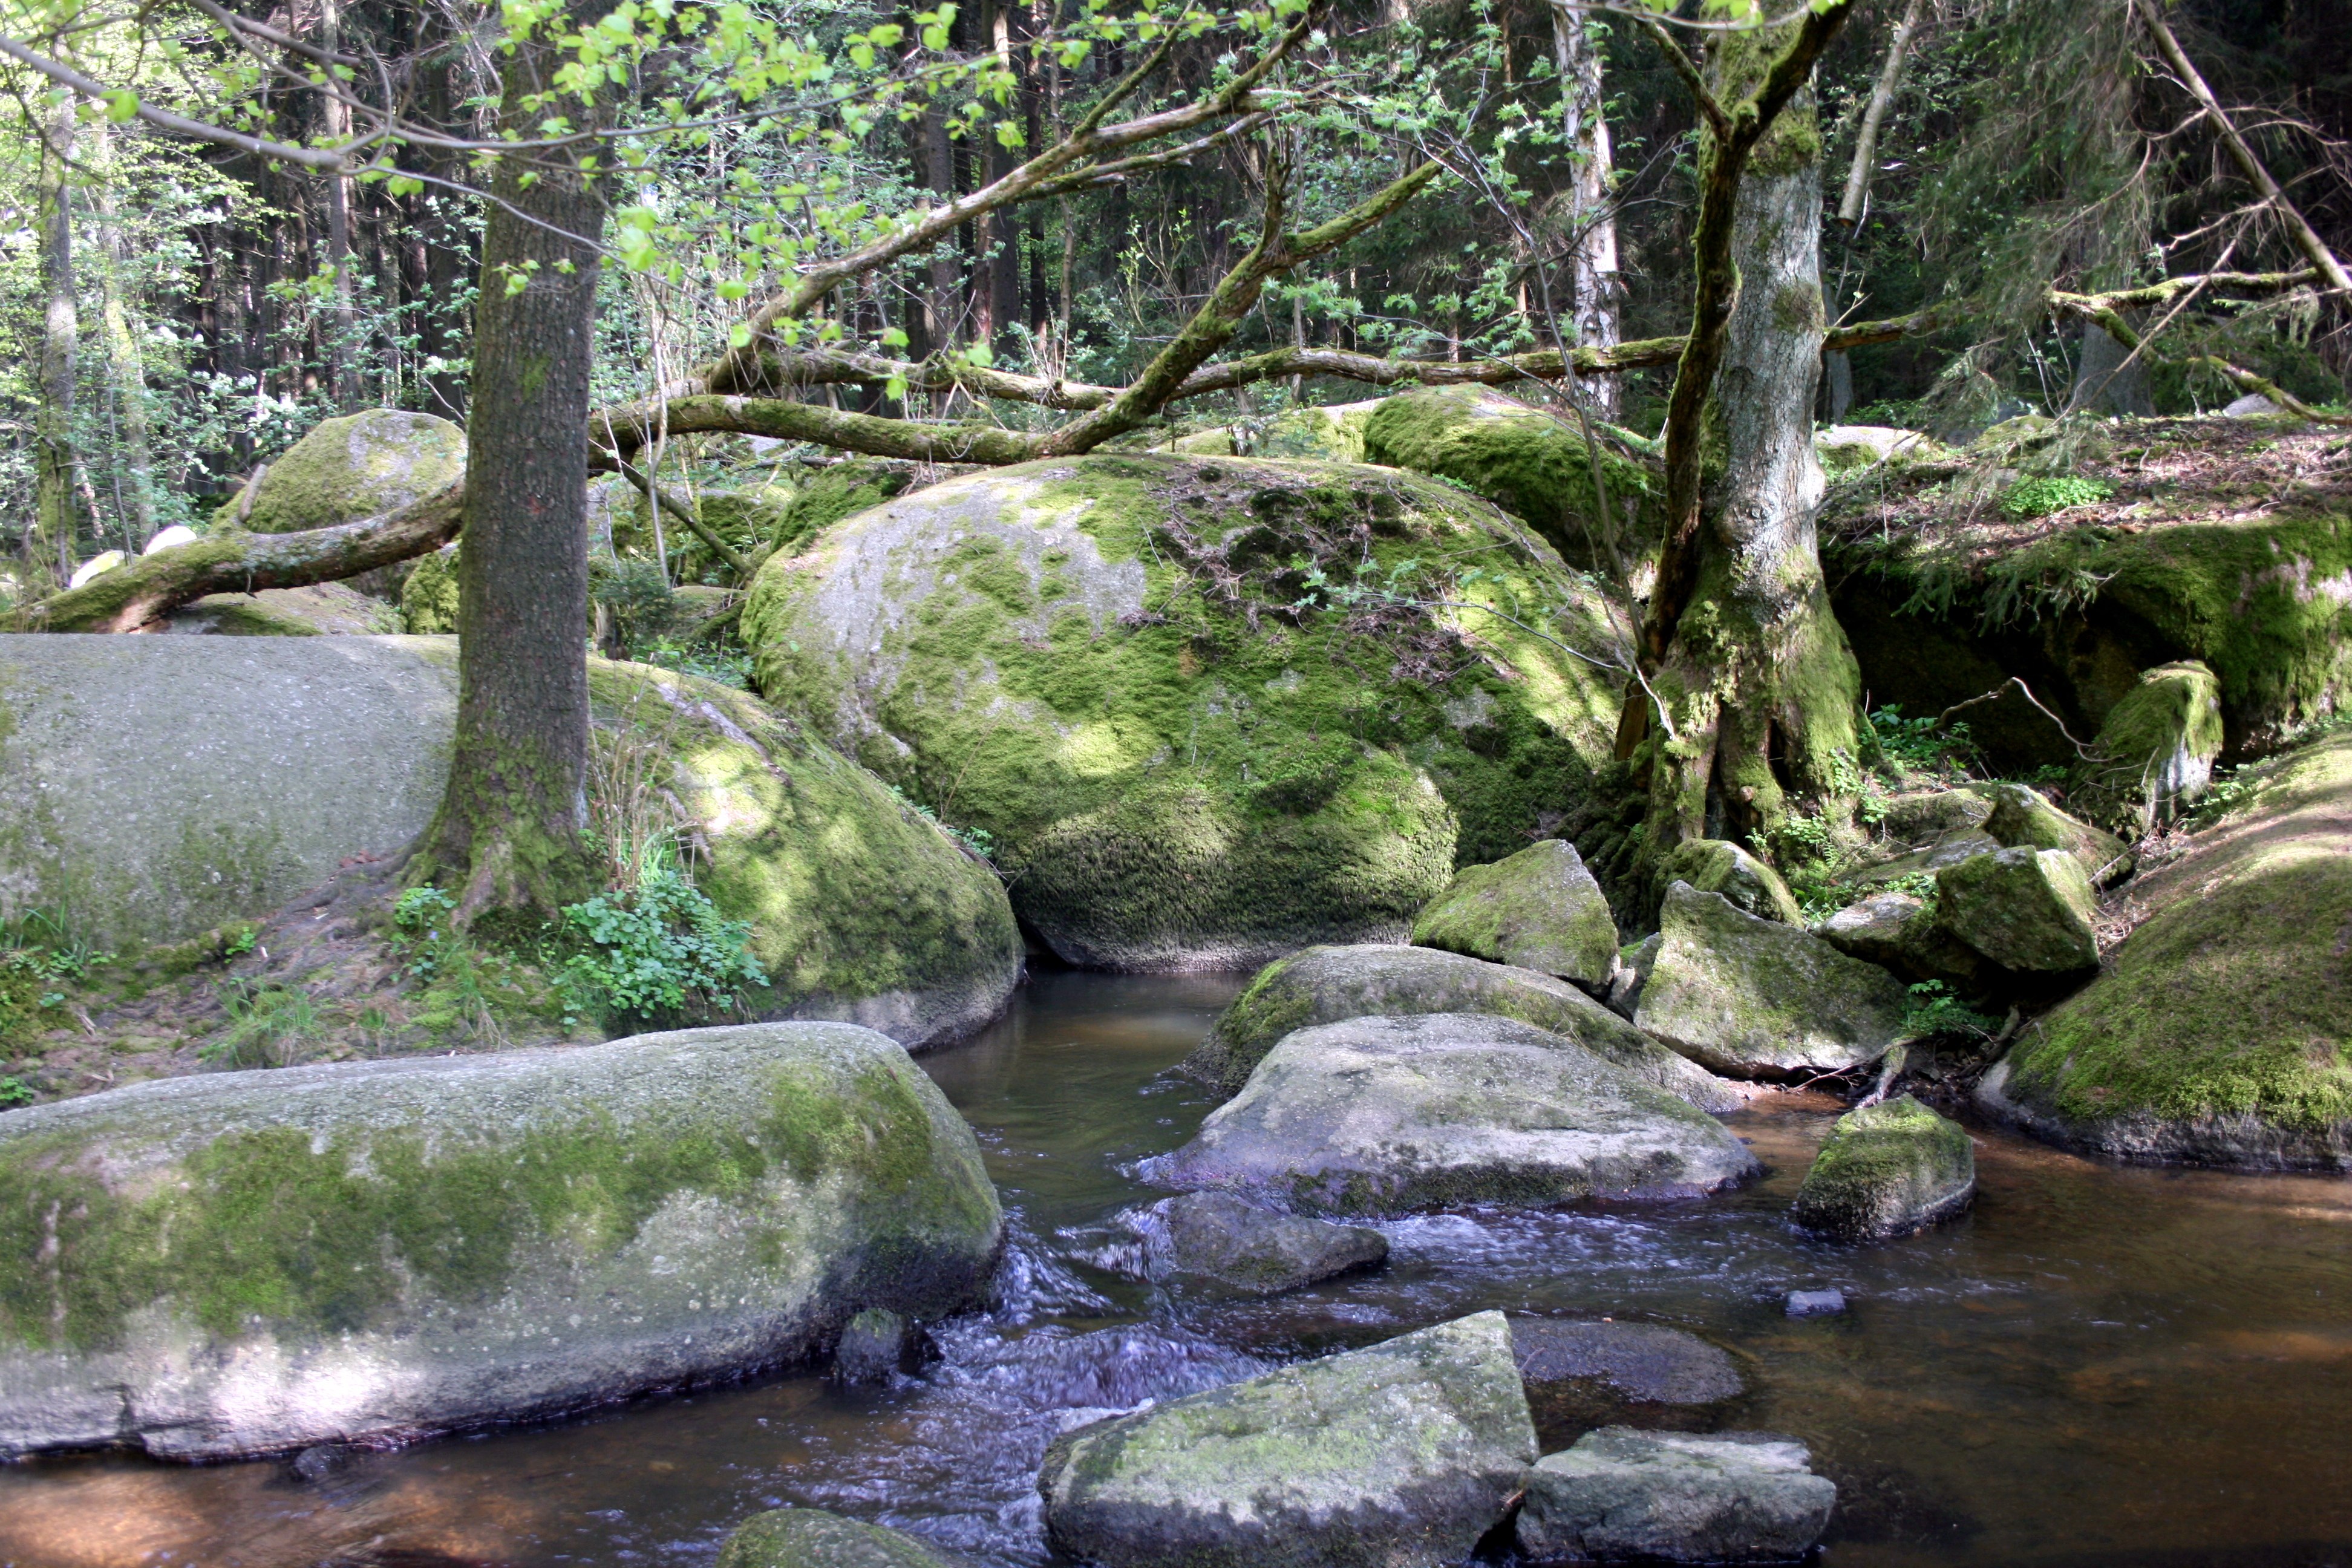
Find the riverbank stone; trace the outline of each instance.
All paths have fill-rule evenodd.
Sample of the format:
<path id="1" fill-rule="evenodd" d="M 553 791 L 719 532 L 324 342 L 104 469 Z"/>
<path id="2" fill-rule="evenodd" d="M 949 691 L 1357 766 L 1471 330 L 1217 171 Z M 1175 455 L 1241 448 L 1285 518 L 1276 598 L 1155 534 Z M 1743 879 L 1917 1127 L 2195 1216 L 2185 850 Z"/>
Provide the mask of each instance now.
<path id="1" fill-rule="evenodd" d="M 756 1514 L 730 1535 L 720 1548 L 716 1568 L 950 1568 L 959 1559 L 943 1554 L 912 1535 L 893 1529 L 856 1521 L 816 1508 L 790 1508 Z"/>
<path id="2" fill-rule="evenodd" d="M 1661 909 L 1661 945 L 1634 1011 L 1636 1025 L 1712 1071 L 1747 1078 L 1780 1078 L 1855 1068 L 1874 1060 L 1902 1037 L 1906 994 L 1903 984 L 1885 970 L 1848 956 L 1801 928 L 1748 914 L 1721 898 L 1678 882 L 1669 889 Z"/>
<path id="3" fill-rule="evenodd" d="M 887 1383 L 912 1360 L 919 1330 L 901 1313 L 879 1307 L 869 1307 L 856 1313 L 845 1327 L 835 1352 L 834 1373 L 840 1380 L 855 1384 Z"/>
<path id="4" fill-rule="evenodd" d="M 1310 1215 L 1368 1216 L 1481 1203 L 1546 1206 L 1585 1198 L 1649 1198 L 1698 1195 L 1747 1179 L 1758 1167 L 1743 1145 L 1714 1118 L 1570 1041 L 1510 1019 L 1459 1014 L 1357 1018 L 1291 1033 L 1265 1058 L 1240 1095 L 1210 1115 L 1191 1142 L 1142 1163 L 1144 1180 L 1181 1190 L 1222 1189 Z"/>
<path id="5" fill-rule="evenodd" d="M 1575 986 L 1551 975 L 1425 948 L 1384 943 L 1310 948 L 1265 967 L 1220 1016 L 1181 1070 L 1229 1096 L 1240 1090 L 1263 1058 L 1284 1037 L 1298 1029 L 1358 1017 L 1461 1012 L 1512 1018 L 1581 1046 L 1635 1076 L 1711 1112 L 1728 1112 L 1745 1104 L 1738 1090 L 1637 1029 Z"/>
<path id="6" fill-rule="evenodd" d="M 1981 826 L 1983 832 L 2001 847 L 2063 850 L 2073 855 L 2089 878 L 2099 886 L 2109 886 L 2129 874 L 2133 865 L 2131 847 L 2122 840 L 2059 809 L 2031 786 L 2012 782 L 1997 782 L 1978 787 L 1994 804 Z"/>
<path id="7" fill-rule="evenodd" d="M 1745 1383 L 1727 1352 L 1691 1333 L 1662 1324 L 1514 1316 L 1511 1320 L 1515 1352 L 1539 1433 L 1570 1435 L 1608 1425 L 1687 1426 L 1707 1408 L 1738 1398 L 1745 1392 Z"/>
<path id="8" fill-rule="evenodd" d="M 1885 1240 L 1927 1228 L 1967 1207 L 1975 1191 L 1974 1145 L 1964 1129 L 1906 1095 L 1849 1112 L 1838 1120 L 1810 1168 L 1791 1211 L 1798 1225 L 1840 1240 L 1859 1243 Z"/>
<path id="9" fill-rule="evenodd" d="M 357 1062 L 163 1079 L 0 1115 L 0 1248 L 51 1262 L 39 1299 L 0 1295 L 0 1454 L 119 1445 L 181 1459 L 226 1458 L 333 1441 L 385 1440 L 544 1415 L 811 1355 L 863 1307 L 937 1318 L 976 1300 L 998 1256 L 1003 1220 L 971 1131 L 898 1045 L 874 1031 L 839 1024 L 769 1024 L 677 1031 L 573 1048 Z"/>
<path id="10" fill-rule="evenodd" d="M 1521 1552 L 1537 1560 L 1747 1563 L 1795 1562 L 1809 1553 L 1825 1531 L 1837 1497 L 1834 1483 L 1810 1471 L 1810 1453 L 1801 1442 L 1776 1434 L 1744 1432 L 1705 1435 L 1607 1427 L 1589 1434 L 1567 1451 L 1544 1457 L 1528 1470 L 1517 1533 Z"/>
<path id="11" fill-rule="evenodd" d="M 1099 453 L 967 474 L 849 515 L 759 571 L 741 623 L 760 687 L 806 725 L 954 826 L 986 833 L 1020 917 L 1053 953 L 1080 966 L 1136 973 L 1249 968 L 1313 942 L 1400 940 L 1460 864 L 1493 860 L 1521 847 L 1539 819 L 1573 810 L 1609 756 L 1620 693 L 1558 646 L 1605 642 L 1606 605 L 1548 546 L 1488 505 L 1433 479 L 1370 466 L 1158 453 Z M 1463 578 L 1442 606 L 1406 605 L 1368 618 L 1341 605 L 1315 608 L 1300 574 L 1308 562 L 1337 586 L 1361 573 L 1441 559 Z M 1562 607 L 1542 636 L 1517 626 L 1508 606 L 1538 602 Z M 1412 673 L 1437 647 L 1446 647 L 1444 679 Z"/>
<path id="12" fill-rule="evenodd" d="M 1268 1568 L 1435 1568 L 1462 1561 L 1501 1517 L 1538 1446 L 1503 1314 L 1489 1310 L 1342 1354 L 1309 1362 L 1074 1430 L 1049 1447 L 1039 1479 L 1049 1542 L 1058 1552 L 1109 1568 L 1195 1568 L 1204 1563 Z"/>
<path id="13" fill-rule="evenodd" d="M 1152 1205 L 1139 1217 L 1153 1277 L 1190 1275 L 1251 1295 L 1273 1295 L 1380 1265 L 1387 1258 L 1391 1245 L 1379 1230 L 1271 1212 L 1223 1192 L 1192 1192 Z"/>
<path id="14" fill-rule="evenodd" d="M 2097 966 L 2096 897 L 2079 858 L 2070 850 L 2021 846 L 1980 854 L 1938 872 L 1936 920 L 1938 928 L 1994 964 L 2016 973 L 2071 973 Z"/>
<path id="15" fill-rule="evenodd" d="M 1619 935 L 1605 896 L 1570 842 L 1549 838 L 1492 864 L 1465 868 L 1418 915 L 1412 931 L 1412 943 L 1550 974 L 1591 987 L 1605 987 L 1616 965 Z"/>

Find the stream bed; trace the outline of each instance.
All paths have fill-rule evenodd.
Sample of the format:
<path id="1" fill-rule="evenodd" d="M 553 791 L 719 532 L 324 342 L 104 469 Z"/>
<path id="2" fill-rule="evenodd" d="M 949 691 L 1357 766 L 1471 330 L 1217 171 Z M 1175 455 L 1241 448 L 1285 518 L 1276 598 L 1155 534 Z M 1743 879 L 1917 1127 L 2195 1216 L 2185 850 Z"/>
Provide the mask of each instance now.
<path id="1" fill-rule="evenodd" d="M 1201 1089 L 1165 1076 L 1242 983 L 1240 976 L 1128 977 L 1043 973 L 983 1036 L 919 1059 L 977 1129 L 1013 1227 L 998 1310 L 942 1327 L 940 1363 L 888 1389 L 847 1390 L 808 1372 L 642 1402 L 567 1421 L 362 1455 L 303 1477 L 280 1461 L 187 1468 L 114 1455 L 0 1465 L 0 1568 L 464 1568 L 711 1563 L 726 1532 L 759 1509 L 808 1503 L 895 1525 L 999 1565 L 1047 1563 L 1032 1478 L 1045 1443 L 1066 1424 L 1486 1308 L 1674 1323 L 1730 1347 L 1751 1387 L 1730 1420 L 1801 1436 L 1842 1491 L 1822 1560 L 1833 1565 L 2059 1564 L 2126 1568 L 2352 1568 L 2352 1181 L 2107 1167 L 1978 1127 L 1980 1197 L 1969 1216 L 1929 1235 L 1862 1252 L 1811 1242 L 1785 1224 L 1785 1208 L 1839 1106 L 1822 1095 L 1775 1095 L 1732 1120 L 1769 1173 L 1748 1189 L 1705 1202 L 1525 1214 L 1446 1214 L 1384 1225 L 1394 1252 L 1385 1270 L 1261 1302 L 1188 1296 L 1127 1279 L 1110 1215 L 1152 1197 L 1122 1167 L 1186 1140 L 1211 1105 Z M 1834 1284 L 1852 1302 L 1843 1316 L 1790 1320 L 1785 1293 Z"/>

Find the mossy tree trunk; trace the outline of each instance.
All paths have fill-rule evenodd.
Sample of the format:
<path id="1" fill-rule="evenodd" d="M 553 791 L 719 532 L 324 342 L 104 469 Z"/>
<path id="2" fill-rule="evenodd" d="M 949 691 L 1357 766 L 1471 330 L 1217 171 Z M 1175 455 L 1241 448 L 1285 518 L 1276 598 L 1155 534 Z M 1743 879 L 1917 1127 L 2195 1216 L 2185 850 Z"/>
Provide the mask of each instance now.
<path id="1" fill-rule="evenodd" d="M 1670 534 L 1643 641 L 1650 700 L 1637 691 L 1622 739 L 1648 766 L 1647 856 L 1694 837 L 1744 837 L 1762 846 L 1798 812 L 1849 823 L 1856 773 L 1859 670 L 1827 602 L 1814 526 L 1824 481 L 1811 446 L 1812 411 L 1825 326 L 1818 268 L 1822 203 L 1820 134 L 1810 88 L 1801 88 L 1756 140 L 1728 203 L 1721 202 L 1727 137 L 1711 131 L 1706 154 L 1717 222 L 1728 216 L 1728 233 L 1701 236 L 1702 281 L 1710 244 L 1725 239 L 1734 290 L 1703 406 L 1679 374 L 1674 400 L 1686 408 L 1682 430 L 1670 426 L 1669 476 L 1685 493 L 1669 496 Z M 1747 100 L 1770 75 L 1784 75 L 1808 24 L 1727 36 L 1714 52 L 1711 89 L 1718 103 Z M 1708 301 L 1702 298 L 1693 337 L 1706 331 Z M 1702 444 L 1711 472 L 1695 491 Z"/>
<path id="2" fill-rule="evenodd" d="M 46 310 L 39 359 L 39 395 L 36 422 L 36 529 L 28 543 L 35 581 L 63 584 L 74 569 L 74 484 L 77 463 L 73 436 L 77 388 L 78 302 L 74 279 L 69 174 L 76 129 L 75 104 L 67 97 L 53 110 L 41 149 L 37 217 L 41 280 Z"/>
<path id="3" fill-rule="evenodd" d="M 461 919 L 501 909 L 551 910 L 585 894 L 597 872 L 586 842 L 583 792 L 588 732 L 586 508 L 589 386 L 604 192 L 562 153 L 542 160 L 502 159 L 485 231 L 468 407 L 468 467 L 459 569 L 459 694 L 455 748 L 447 791 L 410 876 L 457 889 Z M 527 135 L 550 112 L 581 122 L 596 115 L 575 100 L 541 103 L 563 57 L 552 45 L 528 38 L 503 60 L 502 122 Z"/>

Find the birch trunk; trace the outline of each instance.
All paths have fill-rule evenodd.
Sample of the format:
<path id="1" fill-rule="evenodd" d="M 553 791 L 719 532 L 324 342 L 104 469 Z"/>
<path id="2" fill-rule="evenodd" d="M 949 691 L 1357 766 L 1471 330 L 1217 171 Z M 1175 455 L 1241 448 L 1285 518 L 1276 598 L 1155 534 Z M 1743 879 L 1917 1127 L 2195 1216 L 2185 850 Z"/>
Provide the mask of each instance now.
<path id="1" fill-rule="evenodd" d="M 1573 242 L 1570 268 L 1575 345 L 1609 348 L 1620 342 L 1621 284 L 1615 225 L 1608 205 L 1612 174 L 1612 149 L 1604 112 L 1602 61 L 1579 15 L 1556 3 L 1552 12 L 1556 61 L 1565 102 L 1564 138 L 1574 162 L 1568 216 Z M 1599 377 L 1581 384 L 1591 414 L 1612 422 L 1619 417 L 1620 383 L 1616 377 Z"/>

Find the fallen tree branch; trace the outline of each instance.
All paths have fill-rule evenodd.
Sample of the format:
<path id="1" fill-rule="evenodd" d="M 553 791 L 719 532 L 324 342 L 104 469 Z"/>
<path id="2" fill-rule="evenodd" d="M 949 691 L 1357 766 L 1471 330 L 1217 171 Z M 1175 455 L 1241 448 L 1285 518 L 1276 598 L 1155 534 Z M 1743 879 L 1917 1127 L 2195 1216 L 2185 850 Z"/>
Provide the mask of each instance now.
<path id="1" fill-rule="evenodd" d="M 2210 354 L 2193 354 L 2178 363 L 2209 367 L 2242 392 L 2264 396 L 2279 408 L 2309 421 L 2340 426 L 2352 426 L 2352 416 L 2329 415 L 2312 408 L 2271 380 Z M 2053 308 L 2096 323 L 2133 353 L 2144 351 L 2143 338 L 2111 303 L 2112 296 L 2084 296 L 2052 289 L 2049 298 Z M 2150 353 L 2146 356 L 2152 361 L 2159 357 Z"/>
<path id="2" fill-rule="evenodd" d="M 50 595 L 17 613 L 17 629 L 25 631 L 122 633 L 148 630 L 172 610 L 211 594 L 305 586 L 341 579 L 425 554 L 457 536 L 462 524 L 465 488 L 462 479 L 396 513 L 331 528 L 279 534 L 234 532 L 219 534 L 157 552 L 101 574 L 83 586 Z"/>
<path id="3" fill-rule="evenodd" d="M 735 573 L 739 583 L 748 584 L 752 574 L 752 564 L 708 525 L 694 508 L 652 482 L 643 472 L 625 461 L 616 461 L 614 467 L 643 494 L 651 494 L 663 509 L 677 518 Z"/>

